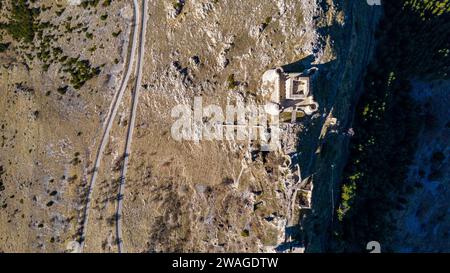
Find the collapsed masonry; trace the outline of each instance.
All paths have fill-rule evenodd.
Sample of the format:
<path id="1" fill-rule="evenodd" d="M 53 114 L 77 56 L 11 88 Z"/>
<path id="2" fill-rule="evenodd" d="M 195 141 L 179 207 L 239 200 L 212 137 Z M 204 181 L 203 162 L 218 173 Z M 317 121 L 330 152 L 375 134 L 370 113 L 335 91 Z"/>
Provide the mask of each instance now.
<path id="1" fill-rule="evenodd" d="M 311 202 L 312 198 L 313 184 L 313 177 L 311 176 L 306 179 L 302 181 L 301 182 L 296 193 L 296 200 L 297 206 L 301 209 L 310 209 L 312 208 L 312 204 Z"/>
<path id="2" fill-rule="evenodd" d="M 312 68 L 306 72 L 287 72 L 281 67 L 269 70 L 263 74 L 261 88 L 263 97 L 271 104 L 278 106 L 280 113 L 280 121 L 290 127 L 295 125 L 300 118 L 306 115 L 308 116 L 312 115 L 319 110 L 319 105 L 314 99 L 312 90 L 311 72 L 316 72 L 317 68 Z M 300 209 L 311 209 L 311 205 L 313 185 L 313 178 L 309 177 L 303 180 L 301 177 L 300 168 L 297 164 L 298 173 L 295 177 L 292 187 L 293 189 L 293 197 L 294 206 Z M 296 149 L 296 144 L 295 142 L 283 148 L 288 154 L 295 153 Z M 288 132 L 289 136 L 288 139 L 293 137 Z"/>

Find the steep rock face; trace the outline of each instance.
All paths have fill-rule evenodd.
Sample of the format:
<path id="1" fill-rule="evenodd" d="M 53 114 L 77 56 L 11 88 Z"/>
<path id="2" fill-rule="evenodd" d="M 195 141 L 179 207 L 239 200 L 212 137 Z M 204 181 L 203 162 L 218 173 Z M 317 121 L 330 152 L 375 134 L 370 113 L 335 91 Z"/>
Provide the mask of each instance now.
<path id="1" fill-rule="evenodd" d="M 336 202 L 340 198 L 339 185 L 341 172 L 346 162 L 348 142 L 353 133 L 351 123 L 355 103 L 359 95 L 366 67 L 371 58 L 373 49 L 375 48 L 374 31 L 382 12 L 381 8 L 367 5 L 364 1 L 348 1 L 337 3 L 344 10 L 346 20 L 342 28 L 335 27 L 327 30 L 333 42 L 333 47 L 336 57 L 333 62 L 325 64 L 319 75 L 315 91 L 321 110 L 321 116 L 306 125 L 309 130 L 299 138 L 299 159 L 303 172 L 303 177 L 313 175 L 314 183 L 314 188 L 312 200 L 313 206 L 312 210 L 303 214 L 304 219 L 299 221 L 301 228 L 304 232 L 300 235 L 309 252 L 317 252 L 326 251 L 330 228 L 333 223 Z M 330 118 L 335 118 L 336 126 L 330 126 Z"/>

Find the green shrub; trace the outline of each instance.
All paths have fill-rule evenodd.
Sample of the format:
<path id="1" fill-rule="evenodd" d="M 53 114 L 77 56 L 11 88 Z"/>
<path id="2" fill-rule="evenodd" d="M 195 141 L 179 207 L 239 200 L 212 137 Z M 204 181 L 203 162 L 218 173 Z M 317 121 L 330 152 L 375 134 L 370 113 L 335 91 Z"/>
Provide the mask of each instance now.
<path id="1" fill-rule="evenodd" d="M 235 76 L 234 74 L 230 74 L 227 79 L 227 85 L 228 89 L 232 90 L 233 89 L 237 88 L 238 84 L 239 83 L 235 80 Z"/>
<path id="2" fill-rule="evenodd" d="M 10 44 L 11 43 L 0 43 L 0 53 L 4 52 L 9 48 Z"/>
<path id="3" fill-rule="evenodd" d="M 68 58 L 63 65 L 63 71 L 69 74 L 71 78 L 69 83 L 72 84 L 75 89 L 80 89 L 84 84 L 95 76 L 99 75 L 102 70 L 98 67 L 93 68 L 88 60 L 80 60 L 77 58 Z"/>
<path id="4" fill-rule="evenodd" d="M 12 5 L 11 15 L 7 24 L 0 24 L 0 28 L 6 30 L 14 39 L 18 41 L 22 41 L 26 43 L 32 43 L 34 39 L 35 35 L 35 30 L 36 26 L 34 17 L 40 12 L 39 9 L 34 9 L 30 8 L 26 0 L 17 0 Z"/>

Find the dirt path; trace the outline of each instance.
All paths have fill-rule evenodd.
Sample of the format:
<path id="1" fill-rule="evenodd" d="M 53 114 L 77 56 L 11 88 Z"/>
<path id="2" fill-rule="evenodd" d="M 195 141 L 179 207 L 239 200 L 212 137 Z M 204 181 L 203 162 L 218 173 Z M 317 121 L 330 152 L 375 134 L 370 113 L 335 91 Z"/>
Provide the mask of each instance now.
<path id="1" fill-rule="evenodd" d="M 137 77 L 134 88 L 134 91 L 132 95 L 132 104 L 130 112 L 130 117 L 128 131 L 126 138 L 124 157 L 121 173 L 120 180 L 118 197 L 118 201 L 116 217 L 116 231 L 119 253 L 124 253 L 122 231 L 122 218 L 123 202 L 127 170 L 131 153 L 132 140 L 135 124 L 137 109 L 142 78 L 142 73 L 145 56 L 145 46 L 146 32 L 148 16 L 147 12 L 148 6 L 148 0 L 143 0 L 142 9 L 141 29 L 140 38 L 140 43 L 138 63 Z"/>
<path id="2" fill-rule="evenodd" d="M 87 194 L 87 198 L 83 220 L 81 226 L 80 245 L 79 252 L 83 252 L 85 244 L 87 230 L 89 222 L 89 216 L 92 196 L 101 163 L 105 149 L 109 139 L 109 135 L 121 101 L 128 84 L 129 79 L 133 68 L 136 52 L 138 37 L 138 30 L 139 12 L 137 0 L 133 0 L 134 14 L 132 41 L 131 50 L 127 67 L 119 89 L 117 91 L 111 103 L 110 110 L 104 126 L 104 131 L 96 157 L 90 182 Z"/>

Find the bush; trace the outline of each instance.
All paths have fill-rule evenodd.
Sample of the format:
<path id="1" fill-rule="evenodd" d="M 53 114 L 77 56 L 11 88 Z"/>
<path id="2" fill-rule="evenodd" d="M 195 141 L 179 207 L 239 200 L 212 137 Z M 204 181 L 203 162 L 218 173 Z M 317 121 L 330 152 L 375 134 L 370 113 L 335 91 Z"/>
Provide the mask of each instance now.
<path id="1" fill-rule="evenodd" d="M 227 85 L 228 89 L 232 90 L 233 89 L 237 88 L 238 84 L 239 83 L 235 80 L 235 76 L 234 74 L 230 74 L 227 79 Z"/>
<path id="2" fill-rule="evenodd" d="M 18 0 L 12 5 L 11 16 L 9 19 L 9 23 L 0 25 L 0 29 L 5 29 L 14 39 L 18 41 L 22 41 L 26 43 L 32 43 L 34 39 L 35 35 L 35 30 L 36 26 L 34 17 L 39 13 L 39 9 L 33 9 L 29 8 L 29 5 L 26 0 Z"/>
<path id="3" fill-rule="evenodd" d="M 10 44 L 11 43 L 0 43 L 0 53 L 3 53 L 4 52 L 9 48 Z"/>

